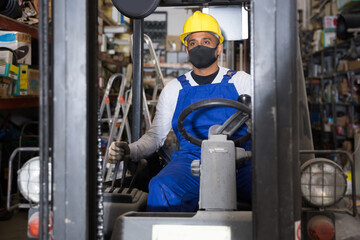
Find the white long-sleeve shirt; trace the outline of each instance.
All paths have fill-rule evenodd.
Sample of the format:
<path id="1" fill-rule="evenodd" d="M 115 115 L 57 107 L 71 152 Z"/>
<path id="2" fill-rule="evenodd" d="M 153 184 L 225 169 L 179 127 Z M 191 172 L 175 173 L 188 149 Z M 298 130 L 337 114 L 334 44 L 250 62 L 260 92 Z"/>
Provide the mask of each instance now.
<path id="1" fill-rule="evenodd" d="M 175 78 L 168 83 L 163 89 L 160 94 L 156 108 L 156 113 L 149 130 L 136 142 L 129 144 L 131 158 L 135 160 L 150 156 L 152 154 L 160 147 L 164 144 L 167 136 L 172 127 L 172 119 L 176 108 L 179 92 L 182 88 L 181 83 Z M 239 95 L 242 94 L 247 94 L 252 97 L 251 82 L 250 75 L 242 71 L 238 71 L 229 81 L 229 83 L 233 83 Z M 211 84 L 220 83 L 229 69 L 221 67 L 219 67 L 219 71 L 215 79 Z M 196 86 L 198 85 L 191 76 L 191 70 L 185 74 L 185 75 L 191 86 Z"/>

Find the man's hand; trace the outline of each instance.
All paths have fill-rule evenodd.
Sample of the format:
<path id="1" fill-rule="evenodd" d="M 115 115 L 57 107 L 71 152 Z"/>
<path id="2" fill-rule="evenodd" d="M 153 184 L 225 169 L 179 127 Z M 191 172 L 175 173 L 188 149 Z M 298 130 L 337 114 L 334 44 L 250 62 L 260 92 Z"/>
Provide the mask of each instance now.
<path id="1" fill-rule="evenodd" d="M 130 154 L 130 150 L 128 144 L 128 143 L 121 141 L 123 142 L 112 142 L 112 143 L 109 150 L 108 161 L 109 163 L 114 164 L 118 161 L 122 161 L 125 155 L 126 155 Z"/>

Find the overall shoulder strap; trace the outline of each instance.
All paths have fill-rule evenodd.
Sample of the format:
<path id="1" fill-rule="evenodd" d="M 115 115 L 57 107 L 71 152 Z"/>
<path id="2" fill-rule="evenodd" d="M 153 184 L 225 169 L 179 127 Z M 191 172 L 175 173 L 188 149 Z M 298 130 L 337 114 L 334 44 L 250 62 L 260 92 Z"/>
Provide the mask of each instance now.
<path id="1" fill-rule="evenodd" d="M 177 77 L 178 80 L 181 84 L 183 88 L 189 86 L 191 86 L 188 80 L 187 80 L 185 75 L 180 75 L 182 76 Z"/>
<path id="2" fill-rule="evenodd" d="M 228 83 L 228 82 L 232 77 L 233 75 L 237 73 L 237 71 L 233 70 L 228 70 L 226 74 L 224 75 L 222 81 L 220 82 L 224 83 Z"/>

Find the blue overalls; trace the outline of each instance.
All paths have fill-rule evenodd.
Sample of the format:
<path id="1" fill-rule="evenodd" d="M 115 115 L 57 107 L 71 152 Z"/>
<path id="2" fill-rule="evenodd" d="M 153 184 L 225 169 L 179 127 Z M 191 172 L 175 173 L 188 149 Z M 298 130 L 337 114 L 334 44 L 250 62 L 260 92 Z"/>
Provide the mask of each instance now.
<path id="1" fill-rule="evenodd" d="M 152 212 L 162 212 L 166 211 L 173 212 L 190 212 L 195 211 L 199 200 L 199 177 L 195 177 L 191 174 L 190 169 L 191 162 L 196 159 L 200 159 L 201 153 L 201 148 L 185 140 L 180 134 L 177 127 L 177 120 L 181 112 L 188 106 L 194 103 L 205 99 L 216 98 L 224 98 L 236 100 L 239 96 L 233 83 L 228 82 L 236 71 L 229 70 L 220 83 L 195 86 L 191 86 L 184 74 L 178 78 L 182 86 L 179 94 L 175 112 L 172 121 L 172 127 L 180 144 L 181 149 L 172 155 L 171 160 L 149 183 L 149 192 L 147 206 L 147 211 Z M 223 123 L 237 110 L 227 107 L 212 107 L 198 110 L 188 115 L 184 123 L 185 129 L 192 135 L 200 139 L 208 139 L 208 129 L 213 125 Z M 237 171 L 237 192 L 238 200 L 247 202 L 251 202 L 251 163 L 247 162 L 244 166 Z M 247 125 L 245 125 L 232 137 L 233 139 L 246 134 Z M 251 141 L 241 146 L 247 150 L 251 150 Z"/>

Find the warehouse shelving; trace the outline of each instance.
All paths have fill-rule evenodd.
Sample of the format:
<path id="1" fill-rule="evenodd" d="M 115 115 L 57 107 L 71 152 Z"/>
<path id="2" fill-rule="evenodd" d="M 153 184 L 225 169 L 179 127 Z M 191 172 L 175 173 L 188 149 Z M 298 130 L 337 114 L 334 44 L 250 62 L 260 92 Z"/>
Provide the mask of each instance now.
<path id="1" fill-rule="evenodd" d="M 358 46 L 360 46 L 360 36 L 351 39 L 334 44 L 334 45 L 309 54 L 304 57 L 304 62 L 306 63 L 305 72 L 306 82 L 308 94 L 308 101 L 314 135 L 315 138 L 320 138 L 316 141 L 320 148 L 326 148 L 330 147 L 339 148 L 344 140 L 349 140 L 353 141 L 353 127 L 360 123 L 358 122 L 359 110 L 359 99 L 358 95 L 354 95 L 355 87 L 360 84 L 360 69 L 342 70 L 338 71 L 339 60 L 346 54 L 351 45 L 352 40 Z M 345 78 L 348 83 L 349 90 L 346 94 L 342 95 L 338 92 L 339 83 Z"/>
<path id="2" fill-rule="evenodd" d="M 33 60 L 37 61 L 37 54 L 36 52 L 38 44 L 38 29 L 36 26 L 28 25 L 8 17 L 0 14 L 0 30 L 17 31 L 27 33 L 31 35 L 32 41 Z M 6 98 L 0 98 L 0 110 L 8 109 L 25 108 L 34 107 L 38 107 L 39 101 L 38 96 L 13 96 Z"/>

